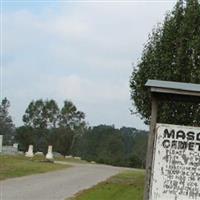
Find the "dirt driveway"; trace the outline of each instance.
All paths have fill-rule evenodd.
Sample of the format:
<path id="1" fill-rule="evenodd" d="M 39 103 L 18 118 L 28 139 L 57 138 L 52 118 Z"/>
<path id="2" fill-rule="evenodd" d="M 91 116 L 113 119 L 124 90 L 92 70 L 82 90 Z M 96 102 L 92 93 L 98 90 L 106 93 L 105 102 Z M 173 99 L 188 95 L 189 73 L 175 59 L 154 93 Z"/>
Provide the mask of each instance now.
<path id="1" fill-rule="evenodd" d="M 46 173 L 44 174 L 34 175 L 0 181 L 0 200 L 63 200 L 68 197 L 70 197 L 81 190 L 89 188 L 98 183 L 105 180 L 110 177 L 126 169 L 124 168 L 114 167 L 110 166 L 91 164 L 75 164 L 74 167 L 69 168 L 64 170 Z"/>

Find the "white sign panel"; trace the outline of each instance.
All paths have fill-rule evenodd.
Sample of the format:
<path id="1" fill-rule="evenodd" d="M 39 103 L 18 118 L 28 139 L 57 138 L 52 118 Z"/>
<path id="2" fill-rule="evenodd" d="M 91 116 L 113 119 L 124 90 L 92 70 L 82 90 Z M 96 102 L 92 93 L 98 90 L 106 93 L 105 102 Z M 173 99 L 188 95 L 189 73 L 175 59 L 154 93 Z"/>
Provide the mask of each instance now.
<path id="1" fill-rule="evenodd" d="M 154 149 L 154 154 L 152 176 L 151 183 L 150 200 L 200 200 L 200 128 L 194 127 L 172 125 L 162 124 L 157 124 L 156 129 L 156 137 Z"/>

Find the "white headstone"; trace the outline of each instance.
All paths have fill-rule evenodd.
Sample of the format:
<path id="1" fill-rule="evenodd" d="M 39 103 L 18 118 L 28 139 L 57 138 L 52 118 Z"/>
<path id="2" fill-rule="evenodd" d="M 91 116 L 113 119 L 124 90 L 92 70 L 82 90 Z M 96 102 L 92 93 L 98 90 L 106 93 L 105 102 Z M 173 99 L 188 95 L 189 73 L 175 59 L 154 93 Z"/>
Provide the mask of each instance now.
<path id="1" fill-rule="evenodd" d="M 33 151 L 33 145 L 29 145 L 29 149 L 28 150 L 25 154 L 26 157 L 33 157 L 34 156 Z"/>
<path id="2" fill-rule="evenodd" d="M 46 155 L 46 159 L 51 160 L 53 159 L 52 146 L 50 144 L 48 147 L 48 153 Z"/>
<path id="3" fill-rule="evenodd" d="M 18 143 L 14 143 L 13 146 L 14 148 L 18 149 Z"/>
<path id="4" fill-rule="evenodd" d="M 3 135 L 0 135 L 0 152 L 2 152 L 3 140 Z"/>
<path id="5" fill-rule="evenodd" d="M 67 155 L 69 156 L 65 156 L 65 158 L 72 158 L 72 155 Z"/>
<path id="6" fill-rule="evenodd" d="M 81 157 L 74 157 L 74 159 L 79 160 L 81 160 Z"/>

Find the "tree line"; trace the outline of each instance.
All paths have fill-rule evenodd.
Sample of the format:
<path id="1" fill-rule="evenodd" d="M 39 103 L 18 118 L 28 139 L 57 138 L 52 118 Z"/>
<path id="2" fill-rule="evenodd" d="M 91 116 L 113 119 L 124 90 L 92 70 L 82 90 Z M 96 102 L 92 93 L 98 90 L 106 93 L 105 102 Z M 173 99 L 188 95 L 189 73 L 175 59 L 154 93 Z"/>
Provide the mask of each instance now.
<path id="1" fill-rule="evenodd" d="M 91 161 L 95 161 L 99 163 L 103 163 L 113 165 L 122 166 L 143 168 L 145 167 L 145 163 L 147 144 L 147 135 L 148 137 L 147 131 L 138 130 L 134 128 L 127 127 L 123 127 L 118 129 L 113 126 L 101 125 L 95 127 L 89 128 L 82 134 L 77 134 L 74 139 L 74 142 L 71 149 L 71 153 L 74 155 L 79 156 L 86 160 Z"/>
<path id="2" fill-rule="evenodd" d="M 53 151 L 60 153 L 64 156 L 67 155 L 78 156 L 85 160 L 89 161 L 120 166 L 139 167 L 145 168 L 145 159 L 147 140 L 147 132 L 138 130 L 134 128 L 123 127 L 118 129 L 113 126 L 101 125 L 93 127 L 88 126 L 85 120 L 85 116 L 84 112 L 78 110 L 76 106 L 70 101 L 64 101 L 63 107 L 59 108 L 58 104 L 53 100 L 44 100 L 40 99 L 35 101 L 31 101 L 26 110 L 22 118 L 24 125 L 16 128 L 15 129 L 8 111 L 10 104 L 8 100 L 4 99 L 2 102 L 0 113 L 4 114 L 4 121 L 7 122 L 7 130 L 2 128 L 0 133 L 4 135 L 4 138 L 9 138 L 3 142 L 8 145 L 18 141 L 19 145 L 19 150 L 26 152 L 29 145 L 32 144 L 36 153 L 38 151 L 46 153 L 48 145 L 53 145 Z"/>

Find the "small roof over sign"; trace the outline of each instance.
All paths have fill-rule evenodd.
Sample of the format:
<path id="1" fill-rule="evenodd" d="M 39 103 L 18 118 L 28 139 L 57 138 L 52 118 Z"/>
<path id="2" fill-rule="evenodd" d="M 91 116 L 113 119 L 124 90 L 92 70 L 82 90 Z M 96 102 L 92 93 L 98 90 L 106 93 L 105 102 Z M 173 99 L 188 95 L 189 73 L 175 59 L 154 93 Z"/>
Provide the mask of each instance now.
<path id="1" fill-rule="evenodd" d="M 178 94 L 181 95 L 196 96 L 200 96 L 200 84 L 185 83 L 181 82 L 162 81 L 159 80 L 148 80 L 146 84 L 144 85 L 151 88 L 151 92 L 162 93 Z"/>

